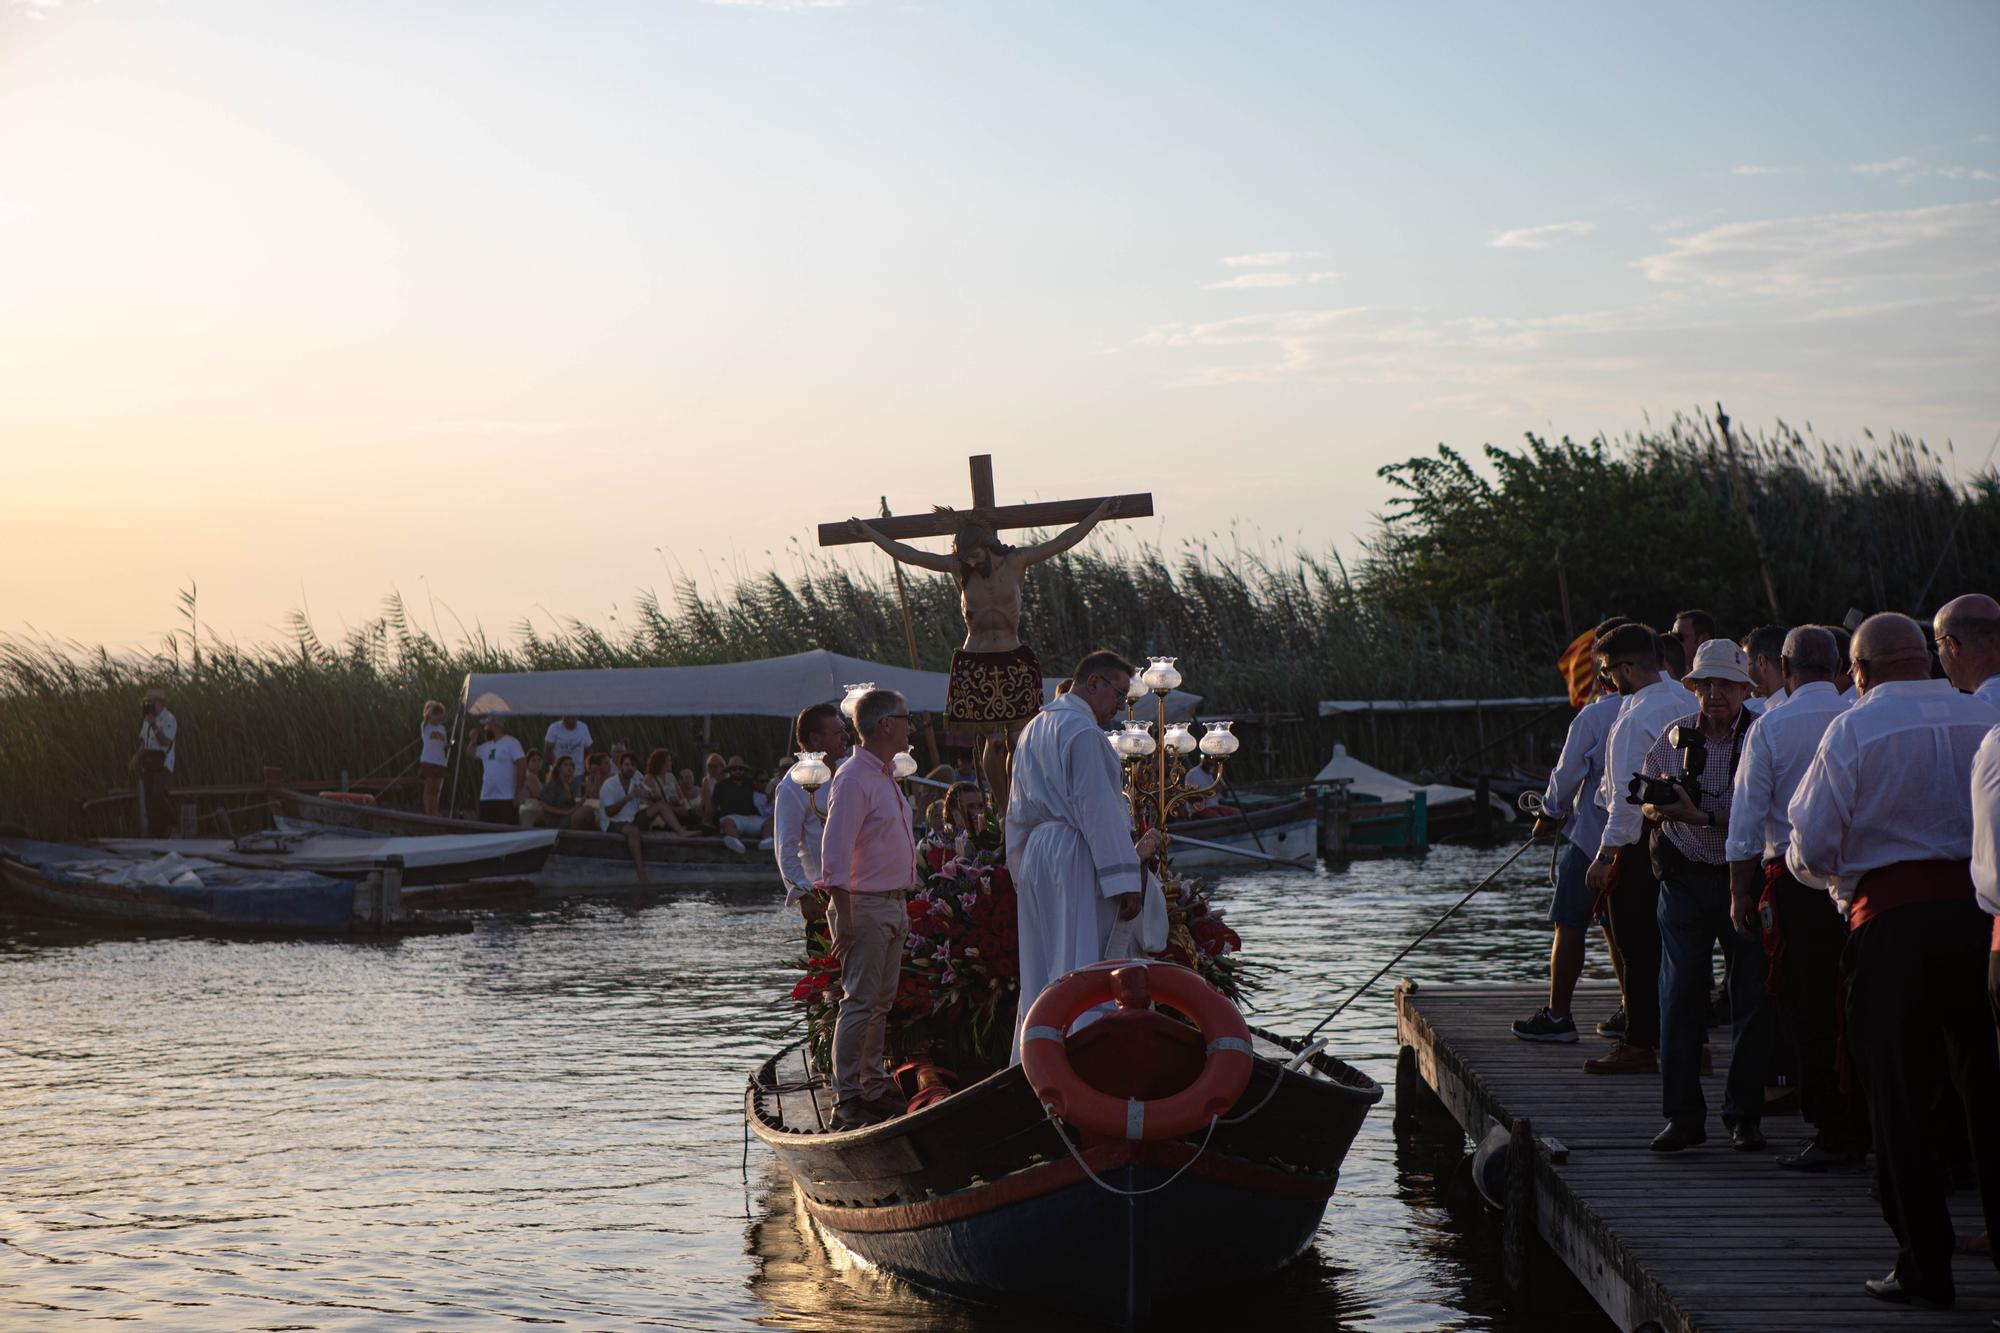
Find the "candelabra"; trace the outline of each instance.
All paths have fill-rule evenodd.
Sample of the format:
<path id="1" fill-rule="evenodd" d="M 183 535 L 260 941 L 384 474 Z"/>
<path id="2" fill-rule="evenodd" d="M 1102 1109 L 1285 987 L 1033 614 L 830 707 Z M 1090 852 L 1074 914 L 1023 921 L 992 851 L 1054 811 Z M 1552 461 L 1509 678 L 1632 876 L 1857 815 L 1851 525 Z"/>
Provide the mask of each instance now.
<path id="1" fill-rule="evenodd" d="M 1240 746 L 1231 721 L 1209 721 L 1198 739 L 1185 722 L 1167 723 L 1166 699 L 1183 682 L 1174 657 L 1153 657 L 1143 671 L 1134 677 L 1128 691 L 1126 721 L 1120 730 L 1106 733 L 1125 770 L 1125 794 L 1139 828 L 1157 830 L 1161 879 L 1170 891 L 1175 882 L 1167 868 L 1168 822 L 1175 812 L 1205 798 L 1220 783 L 1224 765 Z M 1197 751 L 1214 763 L 1212 782 L 1203 788 L 1188 785 L 1189 757 Z M 1135 719 L 1134 706 L 1149 693 L 1154 697 L 1155 722 L 1148 724 Z"/>

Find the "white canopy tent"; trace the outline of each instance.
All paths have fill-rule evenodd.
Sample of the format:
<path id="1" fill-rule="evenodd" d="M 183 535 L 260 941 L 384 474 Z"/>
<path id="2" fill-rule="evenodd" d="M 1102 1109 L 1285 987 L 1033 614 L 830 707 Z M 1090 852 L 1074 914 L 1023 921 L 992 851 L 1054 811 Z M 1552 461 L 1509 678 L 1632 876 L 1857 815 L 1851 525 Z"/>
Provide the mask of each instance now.
<path id="1" fill-rule="evenodd" d="M 538 716 L 794 716 L 810 704 L 840 701 L 850 685 L 867 682 L 903 693 L 913 711 L 942 714 L 949 676 L 850 657 L 820 649 L 781 657 L 705 666 L 573 670 L 517 673 L 474 673 L 467 675 L 461 703 L 472 716 L 520 714 Z M 1176 689 L 1166 698 L 1169 721 L 1190 719 L 1201 697 Z M 1058 677 L 1044 677 L 1044 700 L 1053 699 Z"/>

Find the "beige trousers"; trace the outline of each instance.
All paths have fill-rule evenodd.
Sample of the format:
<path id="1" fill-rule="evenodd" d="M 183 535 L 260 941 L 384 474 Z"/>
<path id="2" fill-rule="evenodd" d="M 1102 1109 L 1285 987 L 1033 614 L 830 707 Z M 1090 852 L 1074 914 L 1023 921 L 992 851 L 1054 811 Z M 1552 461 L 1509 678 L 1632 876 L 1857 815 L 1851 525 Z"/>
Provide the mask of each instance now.
<path id="1" fill-rule="evenodd" d="M 837 1014 L 833 1044 L 835 1107 L 895 1094 L 895 1087 L 884 1068 L 887 1021 L 897 994 L 904 943 L 909 929 L 904 891 L 856 893 L 834 888 L 830 895 L 829 913 L 833 952 L 841 966 L 842 1000 Z"/>

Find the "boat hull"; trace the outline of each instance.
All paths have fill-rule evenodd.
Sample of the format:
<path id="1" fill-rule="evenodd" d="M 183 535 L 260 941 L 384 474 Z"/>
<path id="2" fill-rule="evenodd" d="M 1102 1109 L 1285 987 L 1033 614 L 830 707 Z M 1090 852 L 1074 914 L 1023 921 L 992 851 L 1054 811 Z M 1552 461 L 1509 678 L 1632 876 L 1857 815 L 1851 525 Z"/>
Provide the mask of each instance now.
<path id="1" fill-rule="evenodd" d="M 1316 858 L 1318 847 L 1318 814 L 1310 797 L 1303 794 L 1296 799 L 1248 808 L 1241 815 L 1175 820 L 1169 831 L 1247 853 L 1309 863 Z M 1253 858 L 1179 841 L 1173 844 L 1172 861 L 1176 870 L 1245 870 L 1255 866 Z"/>
<path id="2" fill-rule="evenodd" d="M 774 853 L 751 846 L 743 854 L 730 851 L 720 838 L 647 834 L 641 841 L 647 876 L 642 880 L 635 870 L 623 835 L 560 829 L 555 846 L 539 870 L 526 877 L 538 895 L 557 896 L 663 892 L 684 889 L 775 888 L 779 883 Z M 280 828 L 383 837 L 410 837 L 519 831 L 502 825 L 424 815 L 339 801 L 283 790 L 274 795 L 275 818 Z"/>
<path id="3" fill-rule="evenodd" d="M 98 839 L 96 845 L 123 856 L 153 857 L 171 852 L 241 868 L 308 871 L 337 878 L 361 878 L 381 868 L 387 857 L 399 856 L 403 864 L 402 884 L 405 888 L 458 884 L 481 879 L 527 880 L 540 871 L 549 859 L 555 832 L 533 830 L 457 837 L 369 839 L 331 836 L 309 840 L 309 844 L 284 851 L 242 850 L 231 840 Z M 428 844 L 452 844 L 432 854 Z"/>

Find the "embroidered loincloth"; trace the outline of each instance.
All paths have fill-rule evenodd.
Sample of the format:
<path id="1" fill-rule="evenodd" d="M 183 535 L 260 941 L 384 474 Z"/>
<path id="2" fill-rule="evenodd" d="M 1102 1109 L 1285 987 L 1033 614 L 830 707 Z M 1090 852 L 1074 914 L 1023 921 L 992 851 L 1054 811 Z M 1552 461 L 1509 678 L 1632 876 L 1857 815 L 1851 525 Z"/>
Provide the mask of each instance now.
<path id="1" fill-rule="evenodd" d="M 1031 648 L 1024 644 L 1011 652 L 986 653 L 955 650 L 950 670 L 945 713 L 947 724 L 962 723 L 978 727 L 1025 721 L 1041 709 L 1043 702 L 1043 683 L 1040 665 Z"/>

